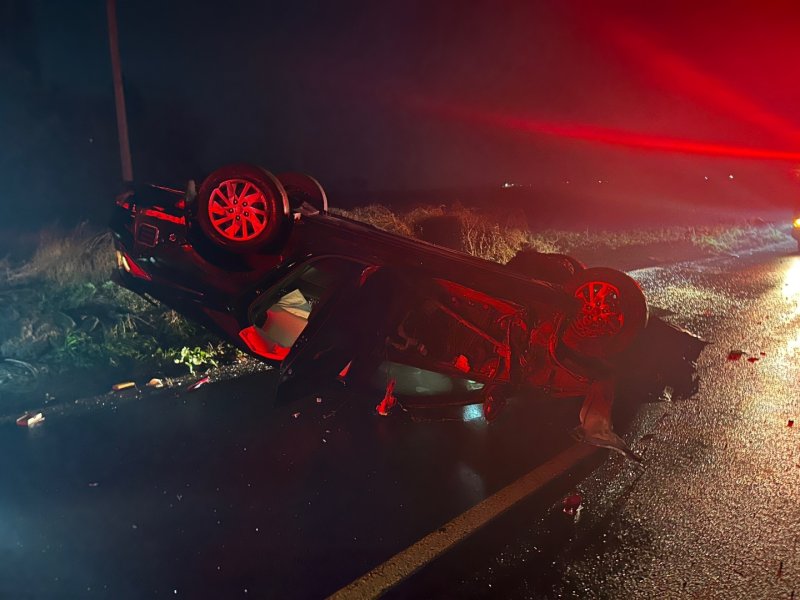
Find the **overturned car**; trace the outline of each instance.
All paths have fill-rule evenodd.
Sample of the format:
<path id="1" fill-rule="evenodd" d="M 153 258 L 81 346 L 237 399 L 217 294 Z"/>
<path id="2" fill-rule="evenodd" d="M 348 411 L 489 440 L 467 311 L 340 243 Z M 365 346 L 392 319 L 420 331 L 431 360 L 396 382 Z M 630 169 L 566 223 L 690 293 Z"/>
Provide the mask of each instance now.
<path id="1" fill-rule="evenodd" d="M 693 391 L 694 363 L 705 344 L 698 338 L 648 314 L 647 302 L 638 284 L 625 273 L 607 268 L 587 268 L 569 256 L 523 251 L 504 266 L 411 238 L 395 235 L 329 212 L 324 188 L 312 177 L 293 173 L 275 176 L 255 166 L 235 165 L 216 170 L 196 189 L 192 181 L 185 191 L 151 185 L 134 187 L 117 199 L 112 225 L 118 255 L 118 282 L 132 290 L 157 299 L 206 326 L 251 355 L 279 364 L 281 385 L 298 380 L 344 380 L 349 386 L 380 387 L 410 406 L 481 404 L 487 421 L 493 419 L 509 397 L 524 389 L 538 389 L 551 397 L 586 397 L 578 434 L 585 440 L 625 450 L 608 426 L 614 390 L 620 380 L 654 390 L 668 385 L 685 394 Z"/>

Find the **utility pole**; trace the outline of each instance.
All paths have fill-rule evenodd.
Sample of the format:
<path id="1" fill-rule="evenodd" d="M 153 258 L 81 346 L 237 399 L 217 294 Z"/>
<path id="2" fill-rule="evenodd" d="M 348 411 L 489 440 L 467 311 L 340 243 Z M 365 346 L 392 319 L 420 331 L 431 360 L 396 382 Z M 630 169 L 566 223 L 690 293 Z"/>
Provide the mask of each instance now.
<path id="1" fill-rule="evenodd" d="M 123 182 L 133 182 L 133 171 L 128 130 L 119 48 L 116 6 L 116 0 L 106 0 L 108 22 L 110 51 L 112 68 L 117 124 Z"/>

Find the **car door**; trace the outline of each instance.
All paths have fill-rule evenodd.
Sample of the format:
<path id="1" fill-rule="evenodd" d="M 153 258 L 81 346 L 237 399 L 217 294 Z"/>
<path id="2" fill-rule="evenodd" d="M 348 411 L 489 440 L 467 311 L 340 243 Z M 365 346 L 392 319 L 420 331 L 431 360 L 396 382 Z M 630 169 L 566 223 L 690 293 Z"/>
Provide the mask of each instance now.
<path id="1" fill-rule="evenodd" d="M 312 364 L 324 357 L 327 364 L 335 354 L 346 354 L 348 342 L 347 327 L 341 316 L 347 312 L 347 303 L 358 284 L 361 274 L 369 265 L 349 258 L 333 256 L 315 258 L 300 265 L 255 301 L 249 311 L 251 322 L 264 344 L 268 354 L 281 361 L 280 367 L 281 377 L 285 378 L 298 370 L 311 369 Z"/>

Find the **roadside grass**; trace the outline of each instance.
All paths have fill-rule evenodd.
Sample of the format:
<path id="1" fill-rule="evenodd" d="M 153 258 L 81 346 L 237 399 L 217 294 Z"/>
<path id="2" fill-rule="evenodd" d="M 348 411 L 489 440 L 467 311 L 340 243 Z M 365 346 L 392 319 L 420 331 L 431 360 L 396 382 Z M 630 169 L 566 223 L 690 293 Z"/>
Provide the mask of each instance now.
<path id="1" fill-rule="evenodd" d="M 786 240 L 786 232 L 776 225 L 759 219 L 748 221 L 744 220 L 703 226 L 674 226 L 654 228 L 638 228 L 619 231 L 601 230 L 538 230 L 529 228 L 523 217 L 514 215 L 500 218 L 458 205 L 450 207 L 420 207 L 404 212 L 392 212 L 385 206 L 372 205 L 348 211 L 338 209 L 338 214 L 368 223 L 384 230 L 405 235 L 414 235 L 420 223 L 432 217 L 458 220 L 461 225 L 461 243 L 465 251 L 476 256 L 502 263 L 508 262 L 520 249 L 529 248 L 542 252 L 581 254 L 590 251 L 594 254 L 634 247 L 649 247 L 666 244 L 687 244 L 707 252 L 731 253 L 748 248 L 754 248 Z"/>
<path id="2" fill-rule="evenodd" d="M 78 371 L 91 375 L 98 372 L 126 374 L 148 371 L 169 374 L 190 371 L 237 357 L 237 351 L 172 310 L 150 302 L 110 281 L 116 261 L 110 234 L 96 232 L 82 225 L 64 236 L 44 231 L 38 247 L 28 260 L 15 265 L 7 260 L 0 262 L 0 303 L 4 307 L 0 315 L 0 384 L 28 383 L 32 377 L 57 376 Z"/>
<path id="3" fill-rule="evenodd" d="M 111 235 L 82 225 L 68 233 L 43 232 L 38 248 L 24 261 L 0 260 L 0 385 L 67 373 L 103 371 L 125 377 L 137 373 L 164 373 L 193 372 L 244 358 L 237 350 L 165 306 L 150 302 L 110 281 L 116 263 Z M 422 206 L 405 212 L 394 212 L 383 206 L 374 205 L 338 213 L 395 233 L 410 236 L 419 235 L 419 224 L 431 219 L 447 218 L 459 223 L 462 249 L 471 254 L 505 264 L 521 248 L 580 255 L 589 251 L 597 255 L 628 247 L 639 253 L 658 244 L 689 244 L 703 252 L 726 253 L 788 239 L 784 231 L 768 222 L 745 222 L 702 227 L 675 227 L 618 231 L 530 231 L 521 218 L 493 219 L 471 208 Z"/>

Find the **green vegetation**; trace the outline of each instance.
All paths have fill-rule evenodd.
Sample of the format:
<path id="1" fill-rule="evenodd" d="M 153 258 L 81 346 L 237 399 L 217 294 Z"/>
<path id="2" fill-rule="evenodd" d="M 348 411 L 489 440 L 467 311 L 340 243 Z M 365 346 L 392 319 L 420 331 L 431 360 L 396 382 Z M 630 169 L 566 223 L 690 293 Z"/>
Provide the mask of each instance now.
<path id="1" fill-rule="evenodd" d="M 237 351 L 168 308 L 152 303 L 112 282 L 109 278 L 116 261 L 110 235 L 93 233 L 83 226 L 64 236 L 44 235 L 38 248 L 28 261 L 16 266 L 4 262 L 0 288 L 0 301 L 4 308 L 0 316 L 0 357 L 24 362 L 32 366 L 38 374 L 58 375 L 67 371 L 101 368 L 119 371 L 121 375 L 147 370 L 167 372 L 186 369 L 193 374 L 196 368 L 216 366 L 219 361 L 235 358 Z"/>

